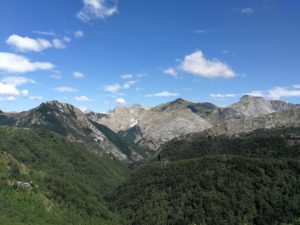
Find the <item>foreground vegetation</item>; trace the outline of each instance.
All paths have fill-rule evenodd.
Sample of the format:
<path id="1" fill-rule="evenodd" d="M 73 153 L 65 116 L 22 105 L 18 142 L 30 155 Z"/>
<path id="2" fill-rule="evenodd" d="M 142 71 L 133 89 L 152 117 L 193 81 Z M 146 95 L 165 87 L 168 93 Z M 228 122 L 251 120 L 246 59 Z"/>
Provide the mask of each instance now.
<path id="1" fill-rule="evenodd" d="M 278 225 L 300 225 L 300 128 L 293 128 L 266 130 L 258 130 L 249 134 L 231 137 L 221 136 L 217 137 L 201 134 L 190 135 L 185 138 L 174 140 L 166 144 L 158 157 L 139 167 L 130 175 L 127 166 L 112 158 L 97 155 L 87 150 L 82 145 L 73 143 L 58 135 L 43 129 L 21 129 L 0 127 L 0 224 L 11 225 L 31 224 L 36 225 L 48 224 L 113 225 Z M 128 146 L 123 140 L 101 127 L 119 146 Z M 124 148 L 124 153 L 130 153 L 131 148 Z"/>
<path id="2" fill-rule="evenodd" d="M 119 217 L 108 210 L 102 197 L 109 190 L 110 190 L 126 178 L 128 172 L 127 167 L 116 160 L 100 157 L 88 151 L 82 146 L 68 141 L 57 135 L 42 129 L 27 130 L 10 128 L 0 128 L 0 150 L 1 154 L 0 163 L 1 178 L 0 193 L 0 218 L 1 224 L 115 224 L 119 224 Z M 25 189 L 16 185 L 17 182 L 28 183 L 33 186 Z"/>

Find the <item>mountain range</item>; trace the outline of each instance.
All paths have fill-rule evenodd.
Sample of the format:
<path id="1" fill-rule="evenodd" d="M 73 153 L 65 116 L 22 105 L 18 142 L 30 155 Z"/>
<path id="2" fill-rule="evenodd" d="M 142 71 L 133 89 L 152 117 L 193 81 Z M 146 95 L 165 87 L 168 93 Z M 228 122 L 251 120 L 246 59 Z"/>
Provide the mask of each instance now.
<path id="1" fill-rule="evenodd" d="M 106 113 L 84 112 L 72 105 L 55 101 L 48 101 L 31 110 L 18 113 L 7 113 L 0 111 L 0 125 L 25 128 L 45 128 L 66 137 L 71 140 L 82 143 L 87 146 L 90 150 L 100 154 L 108 154 L 120 160 L 138 161 L 153 155 L 159 150 L 163 144 L 175 138 L 179 138 L 192 133 L 199 133 L 204 132 L 213 135 L 218 135 L 222 134 L 231 135 L 248 132 L 261 128 L 268 128 L 300 126 L 300 106 L 282 101 L 278 100 L 270 100 L 260 97 L 246 95 L 241 97 L 239 102 L 225 107 L 219 107 L 211 103 L 193 103 L 180 98 L 173 101 L 150 108 L 135 104 L 129 107 L 120 106 Z"/>
<path id="2" fill-rule="evenodd" d="M 242 224 L 265 225 L 298 225 L 300 221 L 300 159 L 300 109 L 298 105 L 251 96 L 243 96 L 238 103 L 225 107 L 219 107 L 209 103 L 195 103 L 180 99 L 150 108 L 146 108 L 138 104 L 128 107 L 118 107 L 106 113 L 84 112 L 71 105 L 54 101 L 46 102 L 28 111 L 17 113 L 0 112 L 0 223 L 17 225 L 26 224 L 40 225 L 47 224 L 125 225 L 144 224 L 154 225 L 177 224 L 238 225 Z"/>

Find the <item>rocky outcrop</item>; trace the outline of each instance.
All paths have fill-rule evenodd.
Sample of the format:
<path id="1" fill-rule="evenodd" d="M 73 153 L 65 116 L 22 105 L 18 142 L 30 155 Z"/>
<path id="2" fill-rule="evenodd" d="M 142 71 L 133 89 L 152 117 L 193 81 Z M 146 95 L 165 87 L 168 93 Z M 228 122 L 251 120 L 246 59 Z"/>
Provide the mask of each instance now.
<path id="1" fill-rule="evenodd" d="M 201 132 L 213 126 L 208 122 L 187 108 L 173 108 L 171 107 L 159 113 L 156 108 L 150 110 L 143 114 L 138 125 L 140 132 L 140 136 L 136 138 L 135 142 L 141 145 L 149 148 L 154 150 L 158 150 L 161 145 L 166 142 L 172 139 L 180 136 L 186 134 L 194 132 Z"/>
<path id="2" fill-rule="evenodd" d="M 280 127 L 287 127 L 300 126 L 300 108 L 295 108 L 287 111 L 271 113 L 266 115 L 255 117 L 243 117 L 235 119 L 230 119 L 208 130 L 209 133 L 213 135 L 218 135 L 223 134 L 230 135 L 242 133 L 246 133 L 254 130 L 263 128 L 268 129 Z"/>
<path id="3" fill-rule="evenodd" d="M 296 108 L 295 107 L 295 105 L 283 101 L 277 100 L 269 100 L 262 97 L 251 96 L 249 95 L 244 95 L 246 96 L 242 96 L 239 102 L 231 105 L 227 107 L 219 109 L 220 114 L 221 116 L 224 120 L 239 119 L 243 117 L 257 117 L 277 112 L 282 112 Z"/>
<path id="4" fill-rule="evenodd" d="M 140 118 L 146 110 L 145 108 L 138 104 L 135 104 L 128 108 L 124 107 L 118 107 L 113 110 L 112 110 L 107 113 L 100 113 L 88 112 L 86 116 L 91 120 L 100 124 L 104 125 L 108 127 L 115 132 L 118 132 L 123 130 L 127 130 L 136 125 L 138 122 Z"/>

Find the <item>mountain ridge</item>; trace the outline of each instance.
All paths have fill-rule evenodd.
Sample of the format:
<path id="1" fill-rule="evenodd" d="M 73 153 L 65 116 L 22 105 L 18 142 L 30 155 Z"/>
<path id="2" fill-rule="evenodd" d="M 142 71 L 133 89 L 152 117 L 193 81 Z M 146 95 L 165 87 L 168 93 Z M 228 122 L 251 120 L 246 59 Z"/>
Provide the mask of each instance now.
<path id="1" fill-rule="evenodd" d="M 71 104 L 65 103 L 61 103 L 56 100 L 48 101 L 41 104 L 37 107 L 30 110 L 18 113 L 10 113 L 0 112 L 0 125 L 12 126 L 28 128 L 41 127 L 46 128 L 73 140 L 87 144 L 92 149 L 100 154 L 106 153 L 111 154 L 121 160 L 140 160 L 143 158 L 140 154 L 144 155 L 155 154 L 163 144 L 175 138 L 181 137 L 191 133 L 198 133 L 205 132 L 215 136 L 221 134 L 232 135 L 247 132 L 257 129 L 299 125 L 300 111 L 300 106 L 279 100 L 270 100 L 260 97 L 246 95 L 241 97 L 239 101 L 226 107 L 219 107 L 211 103 L 206 102 L 202 103 L 194 103 L 181 98 L 149 108 L 143 106 L 139 104 L 134 104 L 128 107 L 120 106 L 106 113 L 99 113 L 90 111 L 85 113 Z M 148 153 L 136 151 L 136 145 L 152 151 Z"/>

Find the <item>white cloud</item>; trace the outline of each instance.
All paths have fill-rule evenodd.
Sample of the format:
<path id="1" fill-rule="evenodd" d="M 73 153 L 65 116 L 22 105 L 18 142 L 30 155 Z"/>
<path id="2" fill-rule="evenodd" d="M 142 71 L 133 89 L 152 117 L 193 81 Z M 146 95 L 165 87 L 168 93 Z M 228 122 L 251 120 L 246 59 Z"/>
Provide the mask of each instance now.
<path id="1" fill-rule="evenodd" d="M 172 97 L 180 95 L 177 93 L 175 93 L 167 91 L 163 91 L 158 93 L 153 94 L 149 94 L 145 96 L 147 97 Z"/>
<path id="2" fill-rule="evenodd" d="M 293 88 L 296 89 L 300 89 L 300 85 L 293 85 Z"/>
<path id="3" fill-rule="evenodd" d="M 29 91 L 25 89 L 21 91 L 22 96 L 27 97 L 29 95 Z"/>
<path id="4" fill-rule="evenodd" d="M 64 41 L 57 38 L 56 38 L 52 40 L 52 43 L 55 48 L 62 49 L 66 47 L 65 42 Z"/>
<path id="5" fill-rule="evenodd" d="M 75 96 L 75 100 L 77 101 L 84 102 L 88 102 L 92 100 L 88 97 L 86 96 L 85 96 Z"/>
<path id="6" fill-rule="evenodd" d="M 0 98 L 0 101 L 16 101 L 16 97 L 12 96 L 8 96 L 10 97 Z"/>
<path id="7" fill-rule="evenodd" d="M 36 83 L 35 80 L 20 76 L 7 76 L 9 77 L 4 77 L 2 80 L 3 83 L 9 84 L 15 86 L 19 86 L 29 83 L 34 84 Z"/>
<path id="8" fill-rule="evenodd" d="M 254 13 L 254 9 L 250 8 L 244 8 L 240 10 L 241 13 L 246 14 L 253 14 Z"/>
<path id="9" fill-rule="evenodd" d="M 77 38 L 82 38 L 84 36 L 84 32 L 81 30 L 76 31 L 74 32 L 74 36 Z"/>
<path id="10" fill-rule="evenodd" d="M 0 82 L 0 94 L 7 95 L 19 95 L 20 93 L 14 85 L 8 84 L 7 84 Z"/>
<path id="11" fill-rule="evenodd" d="M 168 68 L 163 71 L 164 73 L 173 77 L 177 77 L 178 74 L 175 68 L 170 68 L 172 67 Z"/>
<path id="12" fill-rule="evenodd" d="M 283 97 L 300 97 L 300 90 L 298 89 L 294 89 L 282 87 L 276 87 L 268 91 L 268 97 L 269 97 L 273 99 L 281 99 Z"/>
<path id="13" fill-rule="evenodd" d="M 32 62 L 27 58 L 23 56 L 14 54 L 12 53 L 0 52 L 0 71 L 3 71 L 11 73 L 21 73 L 32 72 L 38 70 L 50 70 L 54 68 L 54 65 L 48 62 Z"/>
<path id="14" fill-rule="evenodd" d="M 60 86 L 62 87 L 57 87 L 53 89 L 54 91 L 63 93 L 67 93 L 78 92 L 78 89 L 76 89 L 72 87 L 64 86 Z"/>
<path id="15" fill-rule="evenodd" d="M 122 88 L 124 89 L 128 89 L 133 85 L 137 83 L 139 81 L 133 80 L 129 81 L 128 81 L 123 84 Z"/>
<path id="16" fill-rule="evenodd" d="M 73 73 L 73 77 L 79 79 L 80 79 L 84 78 L 84 74 L 78 71 L 74 71 Z"/>
<path id="17" fill-rule="evenodd" d="M 265 97 L 265 95 L 263 91 L 251 91 L 253 92 L 245 93 L 247 95 L 259 97 Z"/>
<path id="18" fill-rule="evenodd" d="M 42 35 L 51 36 L 55 36 L 55 32 L 51 31 L 33 31 L 33 33 Z"/>
<path id="19" fill-rule="evenodd" d="M 32 100 L 40 100 L 38 101 L 43 100 L 43 97 L 39 96 L 38 96 L 30 96 L 29 99 Z"/>
<path id="20" fill-rule="evenodd" d="M 235 76 L 235 73 L 227 64 L 223 63 L 216 59 L 210 60 L 206 59 L 203 54 L 202 51 L 197 51 L 187 56 L 185 56 L 185 57 L 179 68 L 183 71 L 197 76 L 211 78 L 221 77 L 224 78 L 231 78 Z"/>
<path id="21" fill-rule="evenodd" d="M 238 94 L 210 94 L 211 97 L 216 98 L 229 98 L 236 97 L 244 95 L 256 96 L 257 97 L 262 97 L 270 99 L 281 99 L 285 97 L 300 97 L 300 89 L 296 87 L 299 85 L 294 85 L 290 87 L 275 87 L 271 89 L 263 91 L 259 90 L 254 91 L 246 93 Z"/>
<path id="22" fill-rule="evenodd" d="M 83 0 L 83 4 L 84 4 L 83 8 L 77 13 L 77 17 L 81 20 L 85 22 L 86 22 L 93 19 L 104 19 L 116 13 L 117 13 L 117 6 L 114 1 L 108 0 Z"/>
<path id="23" fill-rule="evenodd" d="M 22 52 L 26 52 L 31 51 L 39 52 L 52 47 L 52 45 L 48 40 L 44 39 L 34 39 L 27 37 L 22 37 L 18 35 L 14 34 L 10 36 L 6 41 L 7 44 L 13 47 L 17 50 Z"/>
<path id="24" fill-rule="evenodd" d="M 133 78 L 133 74 L 125 74 L 120 77 L 124 80 L 128 80 Z"/>
<path id="25" fill-rule="evenodd" d="M 126 105 L 126 103 L 125 99 L 121 98 L 117 98 L 115 101 L 117 104 L 122 105 Z"/>
<path id="26" fill-rule="evenodd" d="M 210 97 L 215 98 L 233 98 L 239 96 L 239 94 L 218 94 L 212 93 L 211 92 Z"/>
<path id="27" fill-rule="evenodd" d="M 123 94 L 119 92 L 121 88 L 122 87 L 118 84 L 115 84 L 111 85 L 105 85 L 104 87 L 104 91 L 114 94 L 121 95 Z"/>

